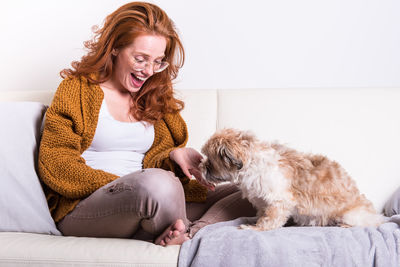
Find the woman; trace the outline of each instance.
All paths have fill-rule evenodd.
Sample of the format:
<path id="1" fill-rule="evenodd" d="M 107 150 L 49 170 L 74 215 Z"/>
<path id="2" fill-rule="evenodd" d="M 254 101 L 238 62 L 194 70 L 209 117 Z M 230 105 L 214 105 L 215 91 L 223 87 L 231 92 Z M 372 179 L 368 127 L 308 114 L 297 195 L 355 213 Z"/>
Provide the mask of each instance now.
<path id="1" fill-rule="evenodd" d="M 211 191 L 194 179 L 188 179 L 193 175 L 201 182 L 198 165 L 202 157 L 196 150 L 184 147 L 188 138 L 186 125 L 179 113 L 183 108 L 183 102 L 174 98 L 172 84 L 184 60 L 184 50 L 172 22 L 162 9 L 152 4 L 140 2 L 134 2 L 122 6 L 106 18 L 104 26 L 96 32 L 95 39 L 84 44 L 89 51 L 80 61 L 72 63 L 72 68 L 61 71 L 62 81 L 46 114 L 45 124 L 40 147 L 38 166 L 51 213 L 60 231 L 65 235 L 103 237 L 118 237 L 151 240 L 160 245 L 181 244 L 205 225 L 242 216 L 254 216 L 254 210 L 248 202 L 241 199 L 240 194 L 234 186 L 223 186 Z"/>

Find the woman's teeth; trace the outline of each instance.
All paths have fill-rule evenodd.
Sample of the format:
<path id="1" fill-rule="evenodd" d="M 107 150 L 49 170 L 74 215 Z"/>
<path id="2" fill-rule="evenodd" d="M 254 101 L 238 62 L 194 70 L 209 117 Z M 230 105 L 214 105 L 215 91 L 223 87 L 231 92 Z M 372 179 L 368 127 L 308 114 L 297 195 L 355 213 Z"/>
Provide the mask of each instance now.
<path id="1" fill-rule="evenodd" d="M 144 81 L 146 80 L 146 77 L 140 77 L 133 74 L 132 75 L 139 80 Z"/>

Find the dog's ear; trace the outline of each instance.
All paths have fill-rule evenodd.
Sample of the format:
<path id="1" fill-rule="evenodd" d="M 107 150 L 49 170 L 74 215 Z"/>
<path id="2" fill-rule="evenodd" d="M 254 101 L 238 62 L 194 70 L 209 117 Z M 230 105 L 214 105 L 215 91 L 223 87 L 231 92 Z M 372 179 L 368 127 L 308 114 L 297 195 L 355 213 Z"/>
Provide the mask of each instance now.
<path id="1" fill-rule="evenodd" d="M 235 157 L 234 156 L 226 147 L 220 149 L 220 155 L 224 162 L 229 166 L 235 166 L 239 171 L 243 166 L 243 162 Z"/>

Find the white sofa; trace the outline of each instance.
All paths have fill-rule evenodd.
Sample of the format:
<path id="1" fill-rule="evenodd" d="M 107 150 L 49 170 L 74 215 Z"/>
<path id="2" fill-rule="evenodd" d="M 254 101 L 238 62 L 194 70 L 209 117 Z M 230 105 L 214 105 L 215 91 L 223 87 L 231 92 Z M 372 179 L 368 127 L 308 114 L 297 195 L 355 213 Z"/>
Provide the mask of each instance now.
<path id="1" fill-rule="evenodd" d="M 321 153 L 341 163 L 356 181 L 360 189 L 374 204 L 380 212 L 385 202 L 400 184 L 400 166 L 399 162 L 400 136 L 400 88 L 303 88 L 301 89 L 253 89 L 231 90 L 181 90 L 176 94 L 185 101 L 186 106 L 182 114 L 187 122 L 189 130 L 189 145 L 199 150 L 206 139 L 217 129 L 228 127 L 251 130 L 263 139 L 279 141 L 288 145 L 306 152 Z M 166 248 L 142 241 L 121 239 L 89 238 L 65 237 L 45 234 L 14 232 L 0 232 L 0 266 L 20 266 L 25 265 L 50 266 L 177 266 L 180 246 L 170 246 Z M 54 91 L 32 91 L 4 92 L 0 93 L 0 102 L 21 101 L 34 101 L 49 105 Z"/>

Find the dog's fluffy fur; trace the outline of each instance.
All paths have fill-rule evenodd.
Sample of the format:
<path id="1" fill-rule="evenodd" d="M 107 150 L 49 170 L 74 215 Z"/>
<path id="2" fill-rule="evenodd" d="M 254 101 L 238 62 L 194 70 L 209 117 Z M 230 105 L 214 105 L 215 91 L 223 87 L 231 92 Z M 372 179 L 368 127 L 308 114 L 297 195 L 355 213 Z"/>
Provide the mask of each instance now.
<path id="1" fill-rule="evenodd" d="M 202 149 L 202 153 L 206 156 L 200 165 L 205 182 L 213 185 L 223 182 L 229 182 L 237 184 L 241 190 L 244 198 L 248 199 L 258 211 L 256 225 L 244 225 L 240 227 L 259 230 L 270 230 L 283 226 L 291 216 L 296 225 L 307 226 L 329 226 L 338 225 L 343 227 L 358 226 L 377 226 L 383 222 L 383 216 L 376 213 L 372 204 L 357 188 L 355 183 L 340 165 L 324 156 L 302 153 L 277 143 L 269 143 L 260 141 L 252 133 L 231 129 L 223 129 L 212 136 L 205 144 Z"/>

